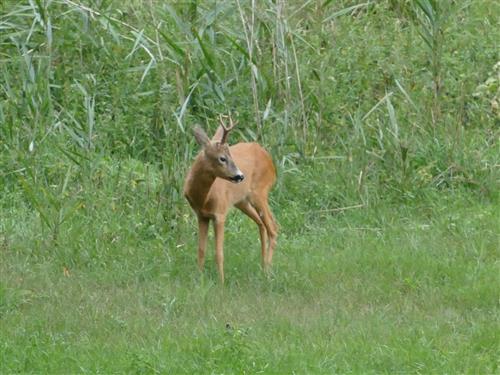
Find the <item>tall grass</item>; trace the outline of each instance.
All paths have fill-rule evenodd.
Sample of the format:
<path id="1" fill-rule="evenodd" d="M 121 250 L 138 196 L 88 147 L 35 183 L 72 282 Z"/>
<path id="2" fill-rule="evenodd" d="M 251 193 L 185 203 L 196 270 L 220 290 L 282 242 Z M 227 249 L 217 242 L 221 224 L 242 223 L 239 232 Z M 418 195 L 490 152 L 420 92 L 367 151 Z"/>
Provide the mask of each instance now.
<path id="1" fill-rule="evenodd" d="M 2 99 L 1 103 L 2 177 L 6 189 L 20 190 L 38 213 L 41 223 L 55 237 L 79 200 L 73 197 L 74 192 L 91 187 L 102 163 L 123 164 L 121 160 L 134 160 L 159 170 L 163 183 L 156 186 L 160 206 L 174 218 L 185 210 L 180 191 L 184 173 L 195 151 L 189 128 L 200 121 L 213 130 L 217 112 L 237 112 L 241 124 L 234 138 L 259 141 L 270 148 L 280 168 L 279 195 L 283 200 L 290 193 L 283 177 L 320 162 L 331 162 L 341 186 L 336 200 L 322 202 L 323 209 L 414 199 L 432 189 L 466 189 L 486 198 L 495 198 L 497 156 L 494 113 L 472 97 L 477 87 L 489 77 L 496 58 L 492 33 L 480 37 L 466 32 L 463 43 L 445 43 L 444 36 L 472 26 L 488 28 L 494 19 L 494 3 L 487 2 L 483 11 L 469 3 L 403 2 L 397 6 L 392 2 L 340 3 L 248 2 L 217 2 L 165 4 L 129 2 L 84 4 L 68 1 L 5 2 L 2 6 L 1 24 L 2 34 Z M 472 41 L 477 47 L 474 52 L 466 48 Z M 468 63 L 474 53 L 475 66 Z"/>

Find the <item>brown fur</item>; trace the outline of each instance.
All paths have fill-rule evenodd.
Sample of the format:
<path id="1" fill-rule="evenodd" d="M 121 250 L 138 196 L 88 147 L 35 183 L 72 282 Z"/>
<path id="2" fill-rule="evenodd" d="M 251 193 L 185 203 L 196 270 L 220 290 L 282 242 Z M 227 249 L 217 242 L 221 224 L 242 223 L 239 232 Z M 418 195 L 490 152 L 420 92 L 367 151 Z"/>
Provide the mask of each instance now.
<path id="1" fill-rule="evenodd" d="M 184 187 L 184 194 L 198 217 L 199 231 L 198 264 L 201 271 L 203 267 L 208 233 L 208 224 L 211 219 L 214 223 L 216 246 L 216 261 L 221 281 L 224 282 L 223 257 L 224 225 L 227 213 L 233 205 L 251 218 L 259 226 L 261 245 L 262 265 L 265 270 L 270 266 L 277 237 L 277 226 L 268 204 L 268 195 L 276 179 L 276 173 L 274 165 L 268 152 L 257 143 L 239 143 L 230 147 L 220 143 L 220 130 L 210 142 L 201 129 L 196 129 L 195 134 L 196 138 L 203 148 L 194 161 L 192 166 L 187 175 Z M 242 182 L 236 183 L 229 180 L 236 173 L 241 173 L 245 176 Z M 219 160 L 221 156 L 227 159 L 223 165 Z"/>

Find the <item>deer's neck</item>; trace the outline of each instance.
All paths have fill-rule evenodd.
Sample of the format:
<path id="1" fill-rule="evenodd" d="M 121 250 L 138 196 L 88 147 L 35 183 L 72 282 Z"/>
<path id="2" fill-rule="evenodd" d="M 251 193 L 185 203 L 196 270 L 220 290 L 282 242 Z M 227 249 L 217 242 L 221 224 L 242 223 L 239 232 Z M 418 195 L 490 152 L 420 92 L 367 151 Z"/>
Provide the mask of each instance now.
<path id="1" fill-rule="evenodd" d="M 196 210 L 201 210 L 204 206 L 208 196 L 210 189 L 216 178 L 213 174 L 206 170 L 201 154 L 193 164 L 185 184 L 185 194 L 191 205 Z"/>

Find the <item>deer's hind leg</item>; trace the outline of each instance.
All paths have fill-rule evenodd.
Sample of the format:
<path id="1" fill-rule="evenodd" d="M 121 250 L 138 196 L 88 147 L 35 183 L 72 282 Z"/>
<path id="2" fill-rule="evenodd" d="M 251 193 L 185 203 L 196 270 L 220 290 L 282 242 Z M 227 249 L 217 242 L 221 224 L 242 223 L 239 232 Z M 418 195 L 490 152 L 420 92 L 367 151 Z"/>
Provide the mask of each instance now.
<path id="1" fill-rule="evenodd" d="M 262 268 L 264 269 L 266 268 L 267 250 L 266 252 L 268 238 L 267 235 L 267 230 L 259 214 L 253 206 L 247 201 L 238 204 L 235 206 L 248 216 L 258 225 L 261 245 L 261 259 Z"/>
<path id="2" fill-rule="evenodd" d="M 255 200 L 252 204 L 255 208 L 259 215 L 265 227 L 269 241 L 266 260 L 265 259 L 266 266 L 270 266 L 272 262 L 273 252 L 275 247 L 277 243 L 277 237 L 278 227 L 275 220 L 273 215 L 269 207 L 267 198 L 267 194 L 262 194 L 262 196 L 257 196 Z"/>

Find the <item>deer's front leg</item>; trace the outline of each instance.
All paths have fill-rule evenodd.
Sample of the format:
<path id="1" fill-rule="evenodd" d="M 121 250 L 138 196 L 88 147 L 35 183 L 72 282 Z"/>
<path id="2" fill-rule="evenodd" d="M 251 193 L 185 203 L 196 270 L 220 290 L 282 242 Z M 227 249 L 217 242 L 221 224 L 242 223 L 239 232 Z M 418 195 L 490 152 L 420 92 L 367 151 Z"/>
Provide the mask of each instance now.
<path id="1" fill-rule="evenodd" d="M 225 217 L 217 216 L 214 221 L 215 239 L 216 250 L 215 253 L 215 258 L 220 278 L 222 283 L 224 283 L 224 272 L 223 268 L 224 258 L 223 251 L 224 235 L 224 231 Z"/>
<path id="2" fill-rule="evenodd" d="M 200 271 L 204 270 L 203 269 L 208 235 L 209 219 L 200 216 L 198 217 L 199 235 L 198 260 L 198 266 Z"/>

